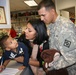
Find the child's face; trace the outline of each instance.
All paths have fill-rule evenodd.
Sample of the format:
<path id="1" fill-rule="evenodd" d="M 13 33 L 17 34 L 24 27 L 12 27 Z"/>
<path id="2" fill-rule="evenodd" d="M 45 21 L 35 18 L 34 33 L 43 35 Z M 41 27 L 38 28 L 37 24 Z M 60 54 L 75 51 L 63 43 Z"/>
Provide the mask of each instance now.
<path id="1" fill-rule="evenodd" d="M 18 46 L 18 42 L 16 40 L 9 36 L 9 38 L 7 39 L 5 43 L 6 49 L 7 50 L 13 50 L 17 48 Z"/>

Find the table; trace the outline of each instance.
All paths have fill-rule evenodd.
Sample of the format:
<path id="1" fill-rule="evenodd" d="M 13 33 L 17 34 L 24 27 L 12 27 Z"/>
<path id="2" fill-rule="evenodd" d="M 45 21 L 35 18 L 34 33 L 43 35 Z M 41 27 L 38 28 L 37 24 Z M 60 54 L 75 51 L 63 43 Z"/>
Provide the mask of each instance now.
<path id="1" fill-rule="evenodd" d="M 22 65 L 22 64 L 15 62 L 17 61 L 11 60 L 7 66 L 9 68 L 17 68 Z M 20 70 L 16 75 L 20 75 L 20 73 L 24 70 Z"/>

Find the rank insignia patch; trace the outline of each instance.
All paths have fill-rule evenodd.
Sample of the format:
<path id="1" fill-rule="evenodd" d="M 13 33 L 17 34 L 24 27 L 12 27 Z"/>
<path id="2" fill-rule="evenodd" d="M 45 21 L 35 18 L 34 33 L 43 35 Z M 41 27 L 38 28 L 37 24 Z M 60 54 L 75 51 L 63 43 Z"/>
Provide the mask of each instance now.
<path id="1" fill-rule="evenodd" d="M 65 38 L 64 45 L 64 46 L 69 48 L 71 44 L 71 41 L 70 41 L 66 39 Z"/>

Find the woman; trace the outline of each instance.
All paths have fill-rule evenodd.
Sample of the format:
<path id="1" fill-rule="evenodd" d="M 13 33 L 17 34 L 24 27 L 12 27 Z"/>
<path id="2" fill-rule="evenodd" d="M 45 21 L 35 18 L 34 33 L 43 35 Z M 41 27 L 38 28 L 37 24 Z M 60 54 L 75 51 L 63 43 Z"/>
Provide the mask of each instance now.
<path id="1" fill-rule="evenodd" d="M 47 29 L 45 23 L 39 19 L 35 19 L 28 21 L 27 26 L 25 31 L 26 39 L 28 39 L 30 41 L 32 49 L 36 43 L 38 45 L 38 49 L 37 58 L 36 56 L 37 60 L 31 60 L 33 59 L 29 60 L 29 64 L 33 66 L 39 67 L 43 67 L 42 63 L 43 61 L 41 57 L 42 56 L 40 56 L 42 51 L 49 48 L 48 39 Z M 32 53 L 32 50 L 28 51 L 31 53 Z M 31 59 L 31 55 L 30 53 L 30 57 Z"/>
<path id="2" fill-rule="evenodd" d="M 31 19 L 33 20 L 29 20 L 26 27 L 25 31 L 25 35 L 26 37 L 24 38 L 30 41 L 30 44 L 29 44 L 31 48 L 29 51 L 30 56 L 28 56 L 32 59 L 29 59 L 29 65 L 32 66 L 37 67 L 41 69 L 42 69 L 43 65 L 43 61 L 40 55 L 41 55 L 41 52 L 46 49 L 49 49 L 48 38 L 47 29 L 45 23 L 39 19 Z M 34 51 L 32 51 L 34 46 L 37 45 L 38 46 L 38 50 L 36 58 L 36 59 L 35 61 L 32 57 L 32 52 Z M 21 74 L 21 75 L 25 75 L 26 73 L 24 70 Z M 23 61 L 22 57 L 21 60 Z M 37 48 L 36 49 L 37 51 Z M 40 72 L 40 71 L 39 70 L 39 72 Z M 31 75 L 31 74 L 30 73 L 30 75 Z M 34 73 L 34 75 L 35 75 L 35 74 Z M 41 74 L 40 73 L 40 75 L 41 75 Z"/>

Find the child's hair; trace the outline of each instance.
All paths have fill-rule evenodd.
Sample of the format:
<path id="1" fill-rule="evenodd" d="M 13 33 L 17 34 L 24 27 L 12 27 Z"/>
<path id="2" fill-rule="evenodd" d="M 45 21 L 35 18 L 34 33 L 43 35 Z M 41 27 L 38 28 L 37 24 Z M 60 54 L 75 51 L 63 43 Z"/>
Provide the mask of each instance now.
<path id="1" fill-rule="evenodd" d="M 7 35 L 2 35 L 4 36 L 0 37 L 0 47 L 3 49 L 7 48 L 5 46 L 5 41 L 10 37 Z"/>

